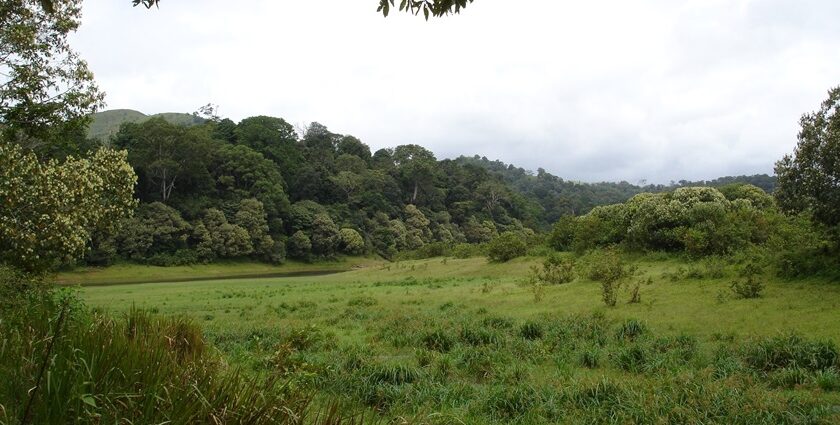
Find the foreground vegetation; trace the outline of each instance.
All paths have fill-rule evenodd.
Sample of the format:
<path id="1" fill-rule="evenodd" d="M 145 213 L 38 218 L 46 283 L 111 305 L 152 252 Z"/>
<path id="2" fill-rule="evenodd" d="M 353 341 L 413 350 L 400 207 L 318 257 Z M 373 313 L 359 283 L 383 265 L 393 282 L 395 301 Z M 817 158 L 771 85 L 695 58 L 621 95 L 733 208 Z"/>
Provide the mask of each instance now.
<path id="1" fill-rule="evenodd" d="M 242 366 L 250 376 L 279 377 L 300 392 L 316 391 L 321 400 L 339 399 L 359 409 L 373 409 L 382 418 L 407 417 L 428 423 L 544 423 L 548 422 L 601 423 L 651 422 L 762 423 L 829 423 L 838 419 L 836 407 L 840 403 L 837 341 L 840 329 L 834 317 L 840 298 L 840 287 L 819 279 L 792 281 L 768 279 L 762 299 L 740 299 L 730 288 L 739 264 L 722 260 L 689 262 L 670 255 L 625 256 L 636 268 L 632 280 L 641 281 L 640 302 L 629 304 L 632 284 L 620 288 L 616 308 L 601 307 L 601 286 L 585 277 L 536 291 L 530 279 L 531 267 L 542 263 L 538 258 L 519 259 L 503 264 L 488 264 L 484 258 L 407 261 L 328 276 L 98 287 L 85 288 L 83 296 L 88 304 L 120 315 L 136 307 L 167 315 L 185 315 L 202 323 L 208 340 L 231 364 Z M 576 259 L 580 277 L 586 275 L 588 256 Z"/>

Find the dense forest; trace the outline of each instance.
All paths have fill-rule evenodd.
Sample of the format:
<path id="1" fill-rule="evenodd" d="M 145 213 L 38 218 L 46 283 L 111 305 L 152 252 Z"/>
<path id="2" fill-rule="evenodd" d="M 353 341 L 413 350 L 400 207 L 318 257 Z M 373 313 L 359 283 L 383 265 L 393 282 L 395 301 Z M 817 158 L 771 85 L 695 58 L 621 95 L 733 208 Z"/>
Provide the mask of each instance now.
<path id="1" fill-rule="evenodd" d="M 119 258 L 159 265 L 183 264 L 247 257 L 279 264 L 287 257 L 303 260 L 334 257 L 340 254 L 376 253 L 390 259 L 398 252 L 416 250 L 430 244 L 483 243 L 506 231 L 529 235 L 547 230 L 562 216 L 585 214 L 596 206 L 620 203 L 644 191 L 667 191 L 678 185 L 700 184 L 717 185 L 734 182 L 757 182 L 768 191 L 773 189 L 772 176 L 729 177 L 707 182 L 639 187 L 628 183 L 583 183 L 564 180 L 541 169 L 536 173 L 478 156 L 439 160 L 430 150 L 418 145 L 404 145 L 373 151 L 356 137 L 334 133 L 318 122 L 298 130 L 281 118 L 258 116 L 239 121 L 184 114 L 166 114 L 150 117 L 131 111 L 107 111 L 95 116 L 89 133 L 113 148 L 128 150 L 128 159 L 139 178 L 135 196 L 141 201 L 135 215 L 122 225 L 115 236 L 94 235 L 87 264 L 105 265 Z"/>

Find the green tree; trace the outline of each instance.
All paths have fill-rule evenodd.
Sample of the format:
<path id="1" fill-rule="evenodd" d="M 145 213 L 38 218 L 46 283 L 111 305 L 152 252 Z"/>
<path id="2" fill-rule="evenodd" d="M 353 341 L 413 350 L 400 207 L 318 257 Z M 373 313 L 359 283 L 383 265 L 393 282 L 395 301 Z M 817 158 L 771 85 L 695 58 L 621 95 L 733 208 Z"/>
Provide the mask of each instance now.
<path id="1" fill-rule="evenodd" d="M 430 228 L 429 229 L 430 221 L 415 205 L 408 204 L 404 209 L 405 219 L 404 221 L 406 230 L 406 243 L 408 249 L 417 249 L 431 241 L 432 235 Z"/>
<path id="2" fill-rule="evenodd" d="M 289 239 L 287 243 L 287 247 L 288 253 L 291 257 L 302 260 L 307 261 L 311 258 L 312 248 L 312 244 L 310 239 L 304 232 L 299 230 L 294 233 Z"/>
<path id="3" fill-rule="evenodd" d="M 210 140 L 203 132 L 172 124 L 161 118 L 154 118 L 139 124 L 129 123 L 123 125 L 114 139 L 114 145 L 121 149 L 127 149 L 129 153 L 129 161 L 138 173 L 140 180 L 140 194 L 143 201 L 155 200 L 167 203 L 172 195 L 176 185 L 188 188 L 209 185 L 211 180 L 208 171 L 209 156 L 212 148 Z"/>
<path id="4" fill-rule="evenodd" d="M 283 228 L 283 217 L 289 212 L 289 200 L 285 189 L 286 185 L 282 176 L 273 162 L 268 160 L 261 154 L 246 146 L 238 145 L 224 145 L 212 152 L 209 168 L 215 183 L 215 195 L 235 205 L 243 199 L 253 198 L 262 202 L 272 234 L 281 232 Z"/>
<path id="5" fill-rule="evenodd" d="M 245 229 L 248 233 L 255 254 L 265 259 L 269 259 L 271 256 L 275 247 L 275 242 L 270 235 L 265 211 L 261 202 L 255 199 L 245 199 L 240 202 L 239 209 L 234 218 L 234 223 Z"/>
<path id="6" fill-rule="evenodd" d="M 332 257 L 337 251 L 340 241 L 339 229 L 329 215 L 323 213 L 315 214 L 312 222 L 311 237 L 312 250 L 313 254 L 323 257 Z"/>
<path id="7" fill-rule="evenodd" d="M 416 204 L 421 190 L 427 194 L 431 192 L 437 164 L 434 156 L 432 152 L 419 145 L 410 144 L 398 146 L 394 149 L 393 158 L 397 173 L 410 194 L 409 203 Z"/>
<path id="8" fill-rule="evenodd" d="M 125 222 L 119 235 L 120 252 L 127 258 L 140 261 L 146 260 L 155 254 L 164 253 L 173 253 L 180 249 L 186 248 L 188 239 L 191 233 L 191 226 L 183 219 L 178 211 L 160 202 L 141 204 L 133 218 Z"/>
<path id="9" fill-rule="evenodd" d="M 365 242 L 362 236 L 356 230 L 348 228 L 344 228 L 340 230 L 340 244 L 343 252 L 350 255 L 360 255 L 364 253 L 365 249 Z"/>
<path id="10" fill-rule="evenodd" d="M 244 119 L 237 125 L 235 132 L 237 143 L 250 147 L 278 165 L 281 173 L 285 180 L 292 181 L 297 173 L 302 161 L 302 153 L 297 145 L 297 135 L 293 127 L 281 118 L 265 116 L 257 116 Z"/>
<path id="11" fill-rule="evenodd" d="M 241 226 L 229 223 L 223 212 L 217 209 L 210 209 L 206 212 L 203 223 L 209 234 L 213 253 L 220 258 L 235 258 L 250 255 L 253 251 L 253 247 L 250 236 L 247 230 Z"/>
<path id="12" fill-rule="evenodd" d="M 781 208 L 789 212 L 812 211 L 815 220 L 830 226 L 840 225 L 840 86 L 829 90 L 828 97 L 817 111 L 803 115 L 800 121 L 801 129 L 798 136 L 798 143 L 793 155 L 787 155 L 776 164 L 775 170 L 778 177 L 778 185 L 775 195 Z"/>
<path id="13" fill-rule="evenodd" d="M 69 47 L 68 36 L 78 28 L 81 15 L 81 3 L 69 1 L 49 3 L 35 0 L 7 0 L 0 3 L 0 138 L 33 149 L 43 158 L 43 152 L 55 150 L 55 145 L 63 145 L 72 152 L 76 150 L 68 136 L 72 134 L 83 134 L 89 121 L 89 115 L 103 105 L 104 94 L 100 92 L 86 63 Z"/>

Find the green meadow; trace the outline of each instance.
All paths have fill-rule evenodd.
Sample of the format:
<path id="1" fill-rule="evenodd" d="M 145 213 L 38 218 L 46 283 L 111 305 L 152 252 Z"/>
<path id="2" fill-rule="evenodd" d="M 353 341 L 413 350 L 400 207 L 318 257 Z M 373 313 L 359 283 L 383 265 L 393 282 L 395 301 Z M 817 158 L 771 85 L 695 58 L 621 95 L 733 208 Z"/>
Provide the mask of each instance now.
<path id="1" fill-rule="evenodd" d="M 121 316 L 139 308 L 163 316 L 185 316 L 201 324 L 206 339 L 232 368 L 257 377 L 282 377 L 290 389 L 315 394 L 318 400 L 368 412 L 376 419 L 402 418 L 412 423 L 830 423 L 840 419 L 840 380 L 834 343 L 840 340 L 840 286 L 827 279 L 787 280 L 767 277 L 761 298 L 740 299 L 730 290 L 738 266 L 721 260 L 691 262 L 678 257 L 653 254 L 626 259 L 636 272 L 620 286 L 616 307 L 606 307 L 601 299 L 601 284 L 587 279 L 582 271 L 573 282 L 559 285 L 533 285 L 529 273 L 542 259 L 531 256 L 496 265 L 483 258 L 437 258 L 389 263 L 367 260 L 349 271 L 317 276 L 227 279 L 83 287 L 81 296 L 89 306 Z M 129 266 L 112 271 L 122 276 L 143 275 L 147 267 Z M 641 300 L 627 303 L 636 284 Z M 578 268 L 585 268 L 585 259 L 578 259 Z"/>

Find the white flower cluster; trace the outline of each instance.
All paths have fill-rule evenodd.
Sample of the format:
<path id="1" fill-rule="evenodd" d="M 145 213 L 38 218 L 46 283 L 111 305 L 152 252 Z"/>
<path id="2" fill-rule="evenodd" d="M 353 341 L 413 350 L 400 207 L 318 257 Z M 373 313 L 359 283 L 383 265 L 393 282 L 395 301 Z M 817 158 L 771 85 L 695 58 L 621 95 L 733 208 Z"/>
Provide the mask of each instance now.
<path id="1" fill-rule="evenodd" d="M 42 164 L 34 154 L 25 152 L 17 145 L 0 143 L 0 259 L 25 269 L 36 270 L 51 266 L 55 262 L 79 257 L 83 254 L 91 232 L 96 229 L 107 231 L 123 218 L 131 214 L 137 204 L 132 195 L 137 178 L 127 159 L 127 152 L 102 148 L 89 158 L 68 158 L 62 162 L 51 160 Z"/>

